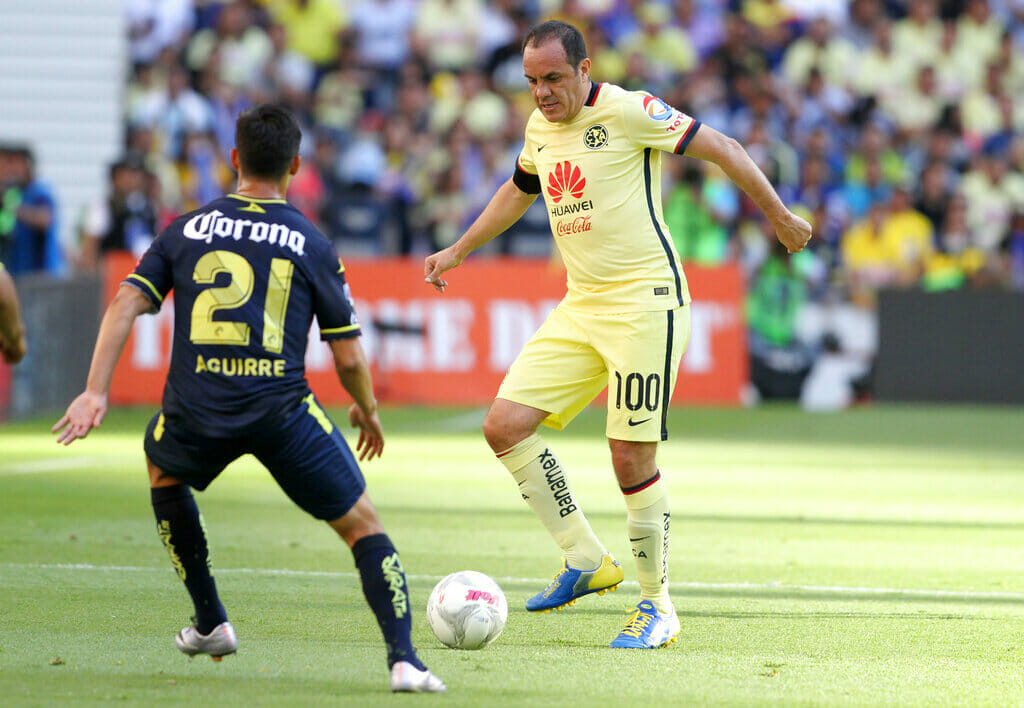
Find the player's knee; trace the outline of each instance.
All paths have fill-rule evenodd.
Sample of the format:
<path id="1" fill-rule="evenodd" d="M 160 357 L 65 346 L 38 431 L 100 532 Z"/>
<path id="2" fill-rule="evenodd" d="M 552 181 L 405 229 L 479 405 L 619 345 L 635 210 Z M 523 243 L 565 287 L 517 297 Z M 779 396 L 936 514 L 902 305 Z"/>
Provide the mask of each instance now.
<path id="1" fill-rule="evenodd" d="M 609 440 L 613 467 L 621 485 L 628 486 L 644 481 L 656 472 L 655 452 L 657 443 L 639 443 L 614 440 Z"/>
<path id="2" fill-rule="evenodd" d="M 530 435 L 533 430 L 525 428 L 521 425 L 517 425 L 513 417 L 500 413 L 492 408 L 485 417 L 482 427 L 484 436 L 489 445 L 495 453 L 500 453 L 512 447 Z"/>
<path id="3" fill-rule="evenodd" d="M 350 547 L 362 538 L 372 535 L 384 533 L 384 529 L 368 496 L 364 493 L 352 508 L 341 517 L 327 522 Z"/>
<path id="4" fill-rule="evenodd" d="M 513 446 L 525 436 L 517 428 L 514 419 L 505 412 L 492 407 L 485 417 L 482 427 L 484 437 L 494 452 L 501 452 Z"/>
<path id="5" fill-rule="evenodd" d="M 612 465 L 615 470 L 620 473 L 629 471 L 635 466 L 636 460 L 636 455 L 626 448 L 612 446 L 611 451 Z"/>
<path id="6" fill-rule="evenodd" d="M 360 540 L 368 536 L 376 535 L 385 533 L 382 525 L 377 521 L 372 523 L 361 523 L 349 526 L 343 529 L 338 528 L 332 524 L 331 525 L 350 549 Z"/>
<path id="7" fill-rule="evenodd" d="M 482 428 L 486 440 L 495 453 L 499 453 L 509 449 L 534 433 L 546 413 L 501 399 L 496 399 L 485 416 Z"/>
<path id="8" fill-rule="evenodd" d="M 500 452 L 508 448 L 502 446 L 506 437 L 506 426 L 504 421 L 497 415 L 492 410 L 487 413 L 483 422 L 482 429 L 485 439 L 495 452 Z"/>
<path id="9" fill-rule="evenodd" d="M 370 519 L 360 518 L 350 520 L 346 523 L 338 523 L 342 520 L 328 523 L 338 534 L 347 545 L 351 548 L 361 539 L 368 536 L 384 533 L 384 529 L 377 518 Z"/>

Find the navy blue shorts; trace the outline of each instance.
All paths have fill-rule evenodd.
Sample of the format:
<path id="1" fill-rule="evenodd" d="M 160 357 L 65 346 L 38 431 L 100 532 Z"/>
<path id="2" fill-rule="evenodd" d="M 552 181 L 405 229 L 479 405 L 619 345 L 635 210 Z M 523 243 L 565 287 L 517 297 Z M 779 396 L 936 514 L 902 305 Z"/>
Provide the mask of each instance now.
<path id="1" fill-rule="evenodd" d="M 220 438 L 204 437 L 166 419 L 159 413 L 152 418 L 146 430 L 144 448 L 148 459 L 165 473 L 200 491 L 205 490 L 227 465 L 244 454 L 251 453 L 268 469 L 278 484 L 297 505 L 317 519 L 333 521 L 349 511 L 365 490 L 365 480 L 349 447 L 337 428 L 311 394 L 276 426 L 267 426 L 257 432 L 236 437 Z"/>

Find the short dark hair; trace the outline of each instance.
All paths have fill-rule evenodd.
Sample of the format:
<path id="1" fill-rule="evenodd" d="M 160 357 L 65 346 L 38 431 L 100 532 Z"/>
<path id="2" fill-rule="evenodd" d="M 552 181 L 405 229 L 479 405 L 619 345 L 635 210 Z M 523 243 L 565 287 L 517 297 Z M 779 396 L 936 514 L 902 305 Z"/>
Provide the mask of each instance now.
<path id="1" fill-rule="evenodd" d="M 121 170 L 131 170 L 146 171 L 145 159 L 143 155 L 135 151 L 128 151 L 115 162 L 110 165 L 109 171 L 109 175 L 112 179 L 116 173 Z"/>
<path id="2" fill-rule="evenodd" d="M 34 157 L 32 149 L 26 144 L 22 143 L 6 143 L 0 146 L 0 153 L 9 156 L 23 159 L 30 163 L 34 163 Z"/>
<path id="3" fill-rule="evenodd" d="M 538 46 L 554 39 L 559 40 L 566 54 L 568 62 L 575 70 L 587 56 L 586 44 L 580 31 L 574 26 L 566 22 L 555 20 L 550 20 L 534 26 L 527 35 L 523 43 L 523 50 L 528 46 Z"/>
<path id="4" fill-rule="evenodd" d="M 301 131 L 297 122 L 290 112 L 278 105 L 263 104 L 244 111 L 240 114 L 236 124 L 235 142 L 238 152 L 241 171 L 248 176 L 279 180 L 287 173 L 293 158 L 297 155 L 301 138 Z"/>

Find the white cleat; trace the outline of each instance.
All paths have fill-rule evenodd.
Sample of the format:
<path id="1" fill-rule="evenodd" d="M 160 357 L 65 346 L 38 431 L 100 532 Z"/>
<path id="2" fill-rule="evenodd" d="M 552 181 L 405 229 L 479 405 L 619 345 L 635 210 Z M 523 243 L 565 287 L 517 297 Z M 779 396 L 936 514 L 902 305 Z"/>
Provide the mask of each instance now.
<path id="1" fill-rule="evenodd" d="M 399 661 L 392 666 L 390 676 L 390 686 L 392 692 L 418 692 L 439 693 L 446 692 L 446 685 L 428 670 L 420 671 L 408 662 Z"/>
<path id="2" fill-rule="evenodd" d="M 233 626 L 226 621 L 217 626 L 207 635 L 200 634 L 195 626 L 184 627 L 175 637 L 175 644 L 180 651 L 192 657 L 198 654 L 209 654 L 212 660 L 219 662 L 223 656 L 235 653 L 238 647 L 238 642 Z"/>

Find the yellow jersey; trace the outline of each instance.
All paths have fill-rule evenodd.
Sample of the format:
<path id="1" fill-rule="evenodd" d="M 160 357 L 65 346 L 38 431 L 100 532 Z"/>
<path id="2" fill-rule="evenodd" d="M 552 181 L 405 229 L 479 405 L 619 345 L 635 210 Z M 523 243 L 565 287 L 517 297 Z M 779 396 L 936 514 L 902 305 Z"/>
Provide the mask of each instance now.
<path id="1" fill-rule="evenodd" d="M 661 191 L 661 151 L 683 153 L 701 123 L 645 92 L 631 92 L 614 85 L 593 83 L 585 104 L 571 122 L 548 122 L 538 108 L 528 119 L 524 147 L 519 156 L 514 182 L 523 192 L 543 194 L 554 239 L 567 270 L 567 306 L 598 312 L 631 312 L 673 309 L 691 302 L 680 259 L 663 218 Z"/>

